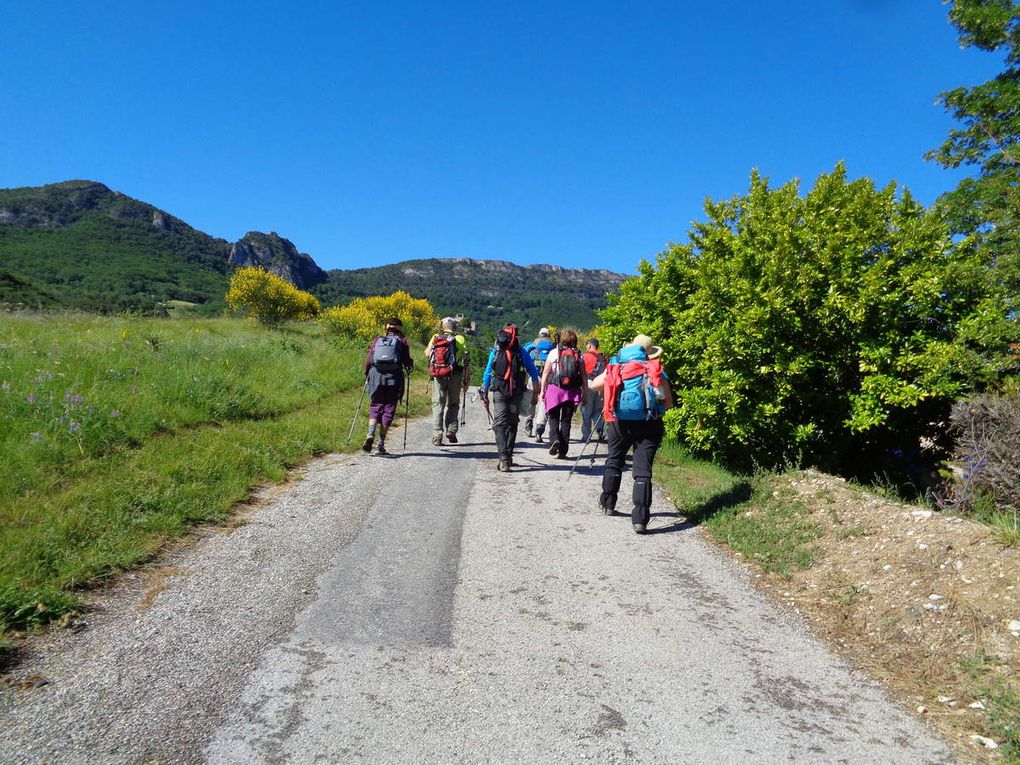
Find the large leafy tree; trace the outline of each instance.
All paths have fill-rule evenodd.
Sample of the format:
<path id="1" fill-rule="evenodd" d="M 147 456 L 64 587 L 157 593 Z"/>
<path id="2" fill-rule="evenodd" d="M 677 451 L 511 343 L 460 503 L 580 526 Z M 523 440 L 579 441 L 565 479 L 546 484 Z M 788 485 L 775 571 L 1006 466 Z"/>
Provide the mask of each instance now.
<path id="1" fill-rule="evenodd" d="M 802 196 L 796 180 L 774 189 L 755 172 L 746 195 L 706 204 L 707 221 L 694 223 L 687 244 L 672 245 L 654 264 L 642 263 L 639 276 L 625 283 L 603 313 L 603 336 L 616 346 L 645 331 L 661 345 L 680 405 L 666 417 L 670 432 L 698 453 L 742 466 L 805 463 L 837 470 L 874 468 L 895 453 L 909 454 L 923 444 L 938 443 L 952 401 L 997 379 L 1006 343 L 1001 334 L 1002 301 L 986 292 L 983 268 L 971 251 L 954 248 L 941 215 L 931 212 L 893 184 L 879 190 L 869 179 L 848 180 L 841 164 Z"/>
<path id="2" fill-rule="evenodd" d="M 969 87 L 959 87 L 943 92 L 938 99 L 962 125 L 952 131 L 942 145 L 928 153 L 927 157 L 946 167 L 973 166 L 977 171 L 975 176 L 962 181 L 955 190 L 940 197 L 938 206 L 947 217 L 952 233 L 962 237 L 959 246 L 973 249 L 981 254 L 989 270 L 990 289 L 1000 290 L 1007 297 L 1010 312 L 1017 312 L 1020 295 L 1020 3 L 1012 0 L 951 0 L 949 19 L 958 31 L 961 46 L 1003 54 L 1005 69 L 990 81 Z"/>

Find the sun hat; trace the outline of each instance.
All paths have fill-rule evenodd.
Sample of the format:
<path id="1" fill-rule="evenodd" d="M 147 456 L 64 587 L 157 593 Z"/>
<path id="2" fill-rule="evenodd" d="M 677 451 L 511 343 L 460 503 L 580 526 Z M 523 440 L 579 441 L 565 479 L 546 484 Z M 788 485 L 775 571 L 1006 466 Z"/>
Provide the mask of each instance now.
<path id="1" fill-rule="evenodd" d="M 658 346 L 652 345 L 652 340 L 649 336 L 642 334 L 638 334 L 634 339 L 632 344 L 642 346 L 645 350 L 647 357 L 649 360 L 658 358 L 662 352 L 662 348 Z"/>
<path id="2" fill-rule="evenodd" d="M 548 327 L 542 327 L 538 332 L 538 338 L 550 338 L 550 331 Z"/>

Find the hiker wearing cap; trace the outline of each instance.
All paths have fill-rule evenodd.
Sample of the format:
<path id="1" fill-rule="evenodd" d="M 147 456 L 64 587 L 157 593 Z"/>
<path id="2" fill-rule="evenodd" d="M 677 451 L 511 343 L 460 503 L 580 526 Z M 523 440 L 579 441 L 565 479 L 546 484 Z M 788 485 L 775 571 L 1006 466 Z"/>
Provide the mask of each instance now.
<path id="1" fill-rule="evenodd" d="M 603 415 L 605 422 L 608 451 L 599 504 L 605 514 L 614 515 L 626 454 L 633 448 L 632 475 L 634 479 L 632 521 L 634 530 L 640 534 L 646 533 L 652 498 L 652 464 L 665 433 L 661 415 L 673 405 L 672 391 L 659 359 L 661 348 L 653 345 L 650 336 L 639 334 L 630 345 L 624 346 L 602 374 L 592 381 L 591 387 L 604 393 Z"/>
<path id="2" fill-rule="evenodd" d="M 568 451 L 572 417 L 577 408 L 587 398 L 587 379 L 583 359 L 577 348 L 577 334 L 571 330 L 564 330 L 557 338 L 556 346 L 549 354 L 541 374 L 541 395 L 550 428 L 550 441 L 549 454 L 566 460 Z"/>
<path id="3" fill-rule="evenodd" d="M 513 452 L 515 447 L 521 404 L 526 395 L 528 379 L 532 381 L 530 402 L 533 407 L 538 402 L 539 392 L 539 375 L 530 356 L 521 346 L 518 339 L 516 325 L 509 324 L 497 333 L 495 344 L 489 354 L 479 394 L 486 409 L 490 409 L 490 391 L 493 427 L 499 458 L 497 470 L 508 472 L 513 465 Z"/>
<path id="4" fill-rule="evenodd" d="M 551 331 L 547 326 L 539 329 L 536 339 L 524 345 L 524 349 L 531 358 L 534 366 L 540 375 L 550 352 L 556 347 L 556 343 L 551 339 Z M 529 437 L 534 435 L 536 442 L 541 443 L 547 419 L 544 404 L 540 397 L 537 405 L 531 407 L 529 411 L 524 412 L 526 417 L 525 426 L 526 432 Z"/>
<path id="5" fill-rule="evenodd" d="M 370 452 L 378 433 L 378 454 L 387 454 L 385 447 L 385 437 L 394 417 L 397 405 L 404 395 L 405 372 L 410 373 L 414 366 L 407 341 L 403 336 L 402 322 L 395 317 L 387 321 L 384 335 L 372 341 L 365 363 L 366 391 L 370 397 L 368 432 L 362 448 L 364 452 Z"/>
<path id="6" fill-rule="evenodd" d="M 581 407 L 582 415 L 582 421 L 581 440 L 587 443 L 592 434 L 593 423 L 601 441 L 604 437 L 604 423 L 602 418 L 603 396 L 601 392 L 589 389 L 588 394 Z M 586 378 L 589 383 L 600 375 L 606 367 L 606 358 L 599 350 L 600 344 L 597 338 L 592 337 L 587 340 L 587 350 L 583 356 L 585 366 Z"/>
<path id="7" fill-rule="evenodd" d="M 453 317 L 447 317 L 442 320 L 442 331 L 432 337 L 424 351 L 429 367 L 432 406 L 433 444 L 440 447 L 443 443 L 444 432 L 447 441 L 452 444 L 458 443 L 459 412 L 461 395 L 470 383 L 470 361 L 465 338 L 457 333 L 458 323 Z"/>

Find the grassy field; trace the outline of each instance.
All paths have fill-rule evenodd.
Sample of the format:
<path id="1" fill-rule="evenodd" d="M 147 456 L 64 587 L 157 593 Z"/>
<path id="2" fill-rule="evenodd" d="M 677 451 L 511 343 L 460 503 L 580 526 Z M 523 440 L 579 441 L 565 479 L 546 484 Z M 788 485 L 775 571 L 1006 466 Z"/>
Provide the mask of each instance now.
<path id="1" fill-rule="evenodd" d="M 76 591 L 150 557 L 167 541 L 197 523 L 223 521 L 231 506 L 262 481 L 283 479 L 287 469 L 316 453 L 342 449 L 360 390 L 363 347 L 343 348 L 327 339 L 315 325 L 298 325 L 271 333 L 239 319 L 168 320 L 10 314 L 0 317 L 0 409 L 4 422 L 0 447 L 0 631 L 45 623 L 76 606 Z M 414 409 L 425 409 L 419 394 Z"/>

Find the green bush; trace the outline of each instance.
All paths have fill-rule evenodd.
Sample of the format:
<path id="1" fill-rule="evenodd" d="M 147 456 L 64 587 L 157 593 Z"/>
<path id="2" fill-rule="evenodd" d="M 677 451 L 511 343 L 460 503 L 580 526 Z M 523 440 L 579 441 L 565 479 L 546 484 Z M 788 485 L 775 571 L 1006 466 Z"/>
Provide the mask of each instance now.
<path id="1" fill-rule="evenodd" d="M 943 221 L 892 184 L 880 190 L 868 179 L 849 181 L 841 164 L 801 197 L 796 180 L 776 189 L 754 172 L 748 195 L 706 204 L 707 221 L 694 223 L 688 244 L 674 245 L 660 255 L 655 266 L 643 262 L 639 276 L 625 283 L 602 315 L 608 348 L 625 342 L 639 331 L 651 334 L 662 348 L 680 405 L 666 416 L 670 433 L 698 455 L 720 459 L 738 467 L 809 463 L 826 468 L 857 472 L 883 465 L 893 452 L 912 459 L 922 443 L 943 447 L 949 407 L 956 398 L 995 383 L 1008 363 L 1008 342 L 1017 336 L 1017 327 L 985 286 L 986 271 L 964 251 L 953 248 Z"/>

